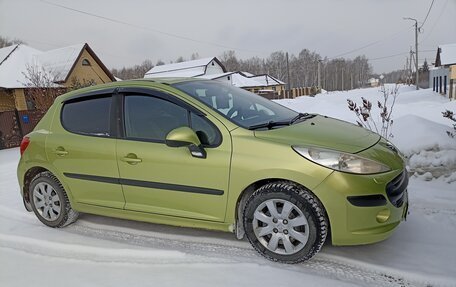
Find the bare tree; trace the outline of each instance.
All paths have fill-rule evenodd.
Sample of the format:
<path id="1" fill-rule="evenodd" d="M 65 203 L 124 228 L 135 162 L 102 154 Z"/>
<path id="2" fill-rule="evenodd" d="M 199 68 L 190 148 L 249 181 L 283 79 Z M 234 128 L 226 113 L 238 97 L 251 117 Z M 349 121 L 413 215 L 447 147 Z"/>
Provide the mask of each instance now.
<path id="1" fill-rule="evenodd" d="M 88 80 L 84 79 L 82 81 L 79 79 L 75 77 L 72 77 L 71 80 L 69 87 L 66 89 L 69 91 L 80 89 L 82 88 L 96 85 L 96 81 L 93 79 Z"/>
<path id="2" fill-rule="evenodd" d="M 329 91 L 336 90 L 344 90 L 358 88 L 365 86 L 369 78 L 372 74 L 372 68 L 365 56 L 358 56 L 353 59 L 346 59 L 342 58 L 332 59 L 328 59 L 313 51 L 306 49 L 302 49 L 297 55 L 289 54 L 290 87 L 316 87 L 318 84 L 318 64 L 320 61 L 321 80 L 322 88 Z M 228 71 L 242 71 L 254 74 L 268 74 L 282 81 L 287 82 L 287 77 L 286 54 L 284 51 L 276 51 L 270 54 L 267 58 L 253 57 L 245 59 L 238 59 L 234 50 L 224 51 L 219 58 Z M 149 70 L 154 66 L 148 59 L 148 63 L 147 68 L 143 68 L 145 63 L 126 68 L 112 70 L 113 75 L 122 79 L 141 78 Z M 190 58 L 192 61 L 199 58 L 198 53 L 193 53 Z M 177 57 L 176 63 L 184 61 L 184 57 Z M 156 66 L 166 64 L 160 60 L 156 62 Z"/>
<path id="3" fill-rule="evenodd" d="M 358 88 L 365 86 L 369 77 L 372 73 L 372 68 L 365 56 L 359 56 L 354 59 L 346 59 L 342 58 L 334 59 L 323 58 L 320 54 L 304 49 L 297 55 L 289 54 L 289 64 L 290 76 L 289 83 L 291 87 L 316 87 L 318 84 L 318 62 L 321 61 L 321 79 L 323 88 L 327 90 L 342 90 Z M 276 51 L 270 54 L 270 56 L 264 59 L 258 57 L 254 57 L 243 60 L 237 58 L 234 51 L 226 51 L 220 58 L 222 62 L 229 71 L 245 71 L 254 74 L 261 74 L 266 73 L 287 83 L 286 54 L 282 51 Z"/>
<path id="4" fill-rule="evenodd" d="M 194 53 L 192 53 L 191 58 L 191 60 L 196 60 L 200 58 L 199 54 L 196 52 Z"/>
<path id="5" fill-rule="evenodd" d="M 111 73 L 115 76 L 119 78 L 124 80 L 131 79 L 143 78 L 146 73 L 155 66 L 152 63 L 152 61 L 147 59 L 143 61 L 140 65 L 136 65 L 128 68 L 124 67 L 120 70 L 114 69 L 111 70 Z M 159 64 L 158 62 L 157 65 Z"/>
<path id="6" fill-rule="evenodd" d="M 221 62 L 224 64 L 225 68 L 229 71 L 239 71 L 240 69 L 240 65 L 238 60 L 235 54 L 235 51 L 231 50 L 229 51 L 225 51 L 220 57 Z"/>
<path id="7" fill-rule="evenodd" d="M 254 74 L 261 74 L 265 73 L 264 66 L 264 59 L 260 59 L 259 57 L 254 57 L 244 60 L 239 60 L 240 67 L 239 70 L 242 71 L 248 72 Z"/>
<path id="8" fill-rule="evenodd" d="M 36 65 L 27 65 L 26 70 L 23 74 L 26 80 L 27 93 L 32 99 L 35 105 L 36 109 L 46 112 L 53 103 L 56 97 L 65 92 L 65 88 L 62 87 L 56 84 L 57 75 L 51 72 L 46 70 L 44 67 Z"/>
<path id="9" fill-rule="evenodd" d="M 5 37 L 0 36 L 0 48 L 6 47 L 17 44 L 23 44 L 24 42 L 22 40 L 16 39 L 11 40 Z"/>

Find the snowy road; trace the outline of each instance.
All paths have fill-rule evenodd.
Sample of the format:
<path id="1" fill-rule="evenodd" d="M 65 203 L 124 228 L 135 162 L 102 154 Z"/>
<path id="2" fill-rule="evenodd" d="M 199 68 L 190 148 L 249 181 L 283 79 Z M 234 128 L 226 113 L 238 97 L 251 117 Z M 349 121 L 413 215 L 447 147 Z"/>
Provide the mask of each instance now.
<path id="1" fill-rule="evenodd" d="M 410 189 L 411 213 L 409 220 L 402 225 L 390 239 L 375 245 L 352 247 L 333 247 L 327 244 L 315 258 L 309 262 L 297 265 L 286 265 L 269 262 L 257 255 L 247 242 L 236 240 L 233 234 L 183 228 L 179 228 L 87 215 L 82 215 L 77 223 L 63 229 L 50 229 L 40 223 L 32 213 L 27 213 L 21 203 L 15 173 L 19 153 L 18 149 L 0 150 L 0 286 L 24 286 L 32 283 L 41 285 L 54 285 L 55 280 L 64 281 L 66 286 L 111 286 L 115 285 L 142 286 L 197 286 L 262 286 L 266 285 L 287 286 L 298 282 L 310 286 L 343 286 L 358 285 L 381 286 L 456 286 L 456 209 L 454 205 L 456 185 L 437 181 L 427 182 L 412 179 Z"/>

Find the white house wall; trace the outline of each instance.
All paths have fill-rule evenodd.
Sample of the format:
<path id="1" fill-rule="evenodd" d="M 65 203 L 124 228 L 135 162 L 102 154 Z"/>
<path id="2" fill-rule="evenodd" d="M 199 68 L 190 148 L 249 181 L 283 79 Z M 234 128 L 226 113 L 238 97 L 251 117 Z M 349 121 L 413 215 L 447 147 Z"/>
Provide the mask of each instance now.
<path id="1" fill-rule="evenodd" d="M 220 74 L 224 73 L 223 69 L 222 68 L 216 61 L 212 60 L 207 66 L 205 75 Z"/>
<path id="2" fill-rule="evenodd" d="M 429 83 L 431 88 L 432 86 L 433 90 L 433 91 L 438 92 L 442 94 L 447 94 L 448 92 L 448 86 L 450 82 L 449 72 L 449 68 L 440 67 L 439 68 L 431 69 L 429 75 Z M 447 87 L 445 87 L 445 77 L 447 78 L 446 83 Z"/>

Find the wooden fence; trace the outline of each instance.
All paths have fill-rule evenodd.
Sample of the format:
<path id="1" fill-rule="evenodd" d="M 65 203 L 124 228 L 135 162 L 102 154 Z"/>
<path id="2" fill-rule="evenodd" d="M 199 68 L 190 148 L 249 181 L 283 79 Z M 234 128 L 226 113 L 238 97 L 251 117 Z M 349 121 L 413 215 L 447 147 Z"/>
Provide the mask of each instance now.
<path id="1" fill-rule="evenodd" d="M 278 97 L 282 99 L 287 98 L 294 98 L 302 96 L 313 96 L 318 93 L 318 88 L 316 87 L 296 87 L 298 88 L 293 88 L 289 90 L 283 90 L 278 92 Z"/>

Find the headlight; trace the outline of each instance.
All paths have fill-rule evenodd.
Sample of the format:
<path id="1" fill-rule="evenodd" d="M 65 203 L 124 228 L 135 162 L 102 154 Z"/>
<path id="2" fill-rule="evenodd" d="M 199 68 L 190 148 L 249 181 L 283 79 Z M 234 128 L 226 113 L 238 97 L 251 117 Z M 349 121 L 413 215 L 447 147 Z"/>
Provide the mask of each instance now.
<path id="1" fill-rule="evenodd" d="M 367 159 L 356 155 L 336 151 L 311 147 L 297 147 L 293 146 L 292 148 L 301 155 L 311 161 L 334 170 L 351 173 L 360 174 L 372 174 L 386 172 L 390 170 L 387 166 L 372 160 Z"/>

